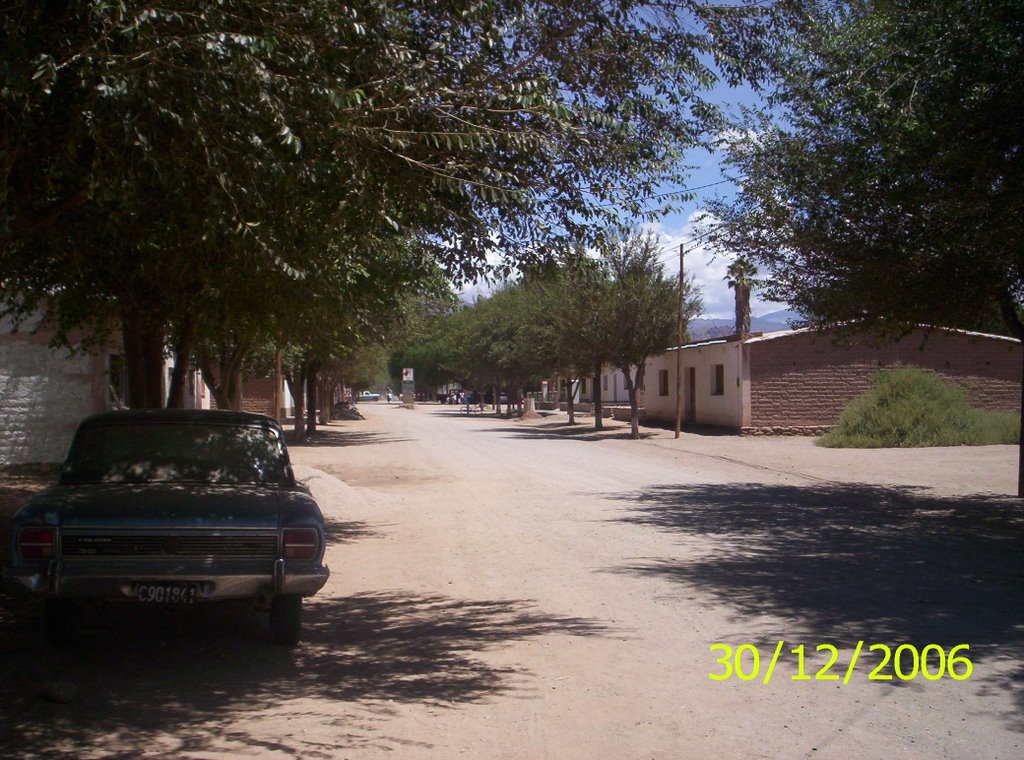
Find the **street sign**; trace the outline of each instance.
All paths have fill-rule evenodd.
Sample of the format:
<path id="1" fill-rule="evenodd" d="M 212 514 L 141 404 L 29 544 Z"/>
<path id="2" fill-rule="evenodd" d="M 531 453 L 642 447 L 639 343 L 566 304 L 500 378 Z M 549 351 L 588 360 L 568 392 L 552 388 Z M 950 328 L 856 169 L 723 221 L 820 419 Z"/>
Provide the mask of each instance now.
<path id="1" fill-rule="evenodd" d="M 402 373 L 402 399 L 403 403 L 411 403 L 415 400 L 414 368 L 403 368 Z"/>

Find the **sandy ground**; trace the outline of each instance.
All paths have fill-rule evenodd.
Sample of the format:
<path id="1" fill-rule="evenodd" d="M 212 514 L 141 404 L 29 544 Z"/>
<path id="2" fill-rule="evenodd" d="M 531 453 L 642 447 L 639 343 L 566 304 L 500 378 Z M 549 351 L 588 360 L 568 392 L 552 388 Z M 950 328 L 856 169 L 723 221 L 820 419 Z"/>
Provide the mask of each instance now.
<path id="1" fill-rule="evenodd" d="M 453 407 L 363 404 L 366 420 L 332 424 L 310 445 L 292 447 L 296 468 L 318 497 L 331 527 L 330 584 L 306 605 L 306 640 L 293 651 L 265 644 L 265 621 L 244 608 L 199 609 L 172 617 L 117 614 L 97 621 L 71 650 L 47 650 L 38 640 L 35 608 L 0 604 L 0 705 L 0 750 L 22 757 L 581 758 L 1018 758 L 1024 754 L 1024 512 L 1015 498 L 1016 450 L 1010 447 L 868 451 L 822 450 L 807 439 L 742 438 L 647 430 L 643 441 L 628 441 L 621 425 L 597 436 L 586 423 L 570 429 L 557 417 L 525 422 L 463 416 Z M 973 670 L 967 679 L 911 677 L 913 652 L 903 647 L 902 679 L 870 680 L 884 653 L 878 645 L 930 647 L 929 671 L 936 676 L 938 652 L 966 643 Z M 60 705 L 39 697 L 42 683 L 56 679 L 75 685 L 75 699 Z M 894 675 L 891 661 L 875 675 Z"/>

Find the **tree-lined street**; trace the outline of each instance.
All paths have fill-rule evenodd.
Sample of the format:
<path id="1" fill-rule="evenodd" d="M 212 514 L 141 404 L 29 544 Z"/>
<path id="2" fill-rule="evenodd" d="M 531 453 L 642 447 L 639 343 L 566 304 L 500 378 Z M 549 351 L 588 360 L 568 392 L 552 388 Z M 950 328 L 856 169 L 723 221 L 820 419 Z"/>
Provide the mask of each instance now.
<path id="1" fill-rule="evenodd" d="M 1022 0 L 740 0 L 496 0 L 140 2 L 10 3 L 0 13 L 0 172 L 0 317 L 12 330 L 0 372 L 0 400 L 30 442 L 104 408 L 241 407 L 245 400 L 292 424 L 293 460 L 329 520 L 331 581 L 305 604 L 304 642 L 293 650 L 268 645 L 265 617 L 231 608 L 101 609 L 70 648 L 44 646 L 37 606 L 0 594 L 0 755 L 24 757 L 562 758 L 1017 758 L 1024 755 L 1024 520 L 1024 458 L 1009 446 L 889 450 L 823 449 L 808 439 L 765 439 L 641 428 L 641 401 L 648 358 L 684 341 L 683 327 L 705 307 L 689 261 L 715 256 L 736 297 L 736 333 L 750 331 L 750 290 L 796 310 L 809 327 L 885 338 L 943 326 L 1024 336 L 1020 112 L 1024 11 Z M 611 366 L 624 377 L 632 424 L 572 425 L 574 415 L 509 420 L 524 391 L 571 399 L 587 380 L 600 423 L 600 377 Z M 365 420 L 342 401 L 412 378 L 420 395 L 488 390 L 509 414 L 469 416 L 455 406 L 360 404 Z M 658 225 L 697 199 L 701 231 L 680 247 L 678 288 Z M 62 535 L 49 516 L 11 549 L 59 571 Z M 0 469 L 1 539 L 14 504 L 43 478 Z M 96 351 L 87 374 L 44 361 L 42 342 L 59 351 Z M 767 97 L 736 114 L 719 96 L 725 84 Z M 8 464 L 50 465 L 26 445 Z M 490 296 L 463 304 L 456 290 L 472 282 Z M 716 396 L 724 403 L 725 364 L 711 364 Z M 695 181 L 704 161 L 724 167 L 721 179 Z"/>
<path id="2" fill-rule="evenodd" d="M 306 640 L 292 653 L 267 645 L 261 619 L 207 609 L 139 621 L 137 609 L 101 617 L 71 651 L 45 650 L 33 635 L 31 615 L 5 613 L 2 742 L 21 756 L 153 756 L 600 758 L 779 757 L 1018 757 L 1022 733 L 1022 519 L 1002 494 L 1012 492 L 1012 446 L 892 452 L 820 449 L 806 439 L 775 440 L 693 435 L 645 428 L 643 441 L 628 440 L 628 427 L 616 422 L 601 434 L 555 417 L 529 422 L 463 415 L 454 407 L 362 404 L 367 420 L 333 423 L 292 453 L 298 470 L 323 505 L 331 530 L 329 585 L 306 604 Z M 880 656 L 869 644 L 969 646 L 973 671 L 968 679 L 869 681 Z M 724 671 L 714 644 L 757 647 L 761 658 L 757 679 L 710 679 Z M 70 704 L 53 704 L 35 696 L 40 684 L 53 678 L 74 682 L 79 694 Z M 834 682 L 814 678 L 828 658 L 816 645 L 833 644 L 839 652 Z M 858 640 L 865 650 L 848 683 L 843 678 Z M 786 644 L 767 686 L 768 661 L 780 639 Z M 806 647 L 805 681 L 795 680 L 799 645 Z M 749 676 L 754 666 L 747 647 L 740 665 Z"/>

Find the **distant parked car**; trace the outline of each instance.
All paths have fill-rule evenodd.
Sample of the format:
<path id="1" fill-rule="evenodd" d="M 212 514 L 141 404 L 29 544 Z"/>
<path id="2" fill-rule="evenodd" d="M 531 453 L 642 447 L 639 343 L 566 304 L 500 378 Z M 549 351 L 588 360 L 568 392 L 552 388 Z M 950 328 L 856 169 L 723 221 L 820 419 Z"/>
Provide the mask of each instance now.
<path id="1" fill-rule="evenodd" d="M 358 396 L 358 401 L 380 401 L 380 394 L 370 391 L 366 390 L 361 392 Z"/>
<path id="2" fill-rule="evenodd" d="M 294 644 L 300 637 L 302 597 L 315 594 L 326 582 L 324 519 L 310 492 L 295 480 L 280 426 L 269 417 L 238 412 L 187 410 L 151 410 L 104 413 L 81 422 L 55 487 L 32 498 L 13 518 L 12 564 L 3 573 L 9 591 L 43 597 L 46 633 L 51 641 L 66 641 L 76 633 L 81 603 L 104 602 L 174 606 L 246 598 L 269 611 L 271 637 L 278 643 Z"/>

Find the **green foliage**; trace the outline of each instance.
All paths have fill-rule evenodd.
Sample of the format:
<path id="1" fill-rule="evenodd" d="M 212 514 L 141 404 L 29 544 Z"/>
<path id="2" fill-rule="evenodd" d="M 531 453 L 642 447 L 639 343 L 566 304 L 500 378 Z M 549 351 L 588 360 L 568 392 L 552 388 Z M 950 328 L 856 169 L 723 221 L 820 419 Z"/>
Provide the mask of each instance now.
<path id="1" fill-rule="evenodd" d="M 322 358 L 343 340 L 368 340 L 398 294 L 419 288 L 440 267 L 457 279 L 483 272 L 489 254 L 504 256 L 503 270 L 531 262 L 626 215 L 657 215 L 667 210 L 659 189 L 684 178 L 681 152 L 711 139 L 721 125 L 716 109 L 703 98 L 714 82 L 712 60 L 733 80 L 760 74 L 757 54 L 776 31 L 778 17 L 761 12 L 758 2 L 709 7 L 697 0 L 628 0 L 612 3 L 571 0 L 453 2 L 373 0 L 221 0 L 216 3 L 170 0 L 160 4 L 119 2 L 9 3 L 0 13 L 0 175 L 0 309 L 19 317 L 45 305 L 59 328 L 58 341 L 83 326 L 98 339 L 129 325 L 159 342 L 170 335 L 184 354 L 192 342 L 230 344 L 219 353 L 237 367 L 241 349 L 287 336 Z M 415 240 L 415 256 L 391 255 Z"/>
<path id="2" fill-rule="evenodd" d="M 447 326 L 452 351 L 453 371 L 465 387 L 483 388 L 494 384 L 523 383 L 532 378 L 538 367 L 537 358 L 543 349 L 542 345 L 532 344 L 528 337 L 534 312 L 530 295 L 519 285 L 508 285 L 490 296 L 454 313 Z"/>
<path id="3" fill-rule="evenodd" d="M 449 317 L 457 307 L 457 298 L 450 292 L 443 297 L 415 299 L 406 310 L 407 316 L 400 333 L 394 336 L 388 362 L 389 377 L 396 379 L 396 391 L 404 368 L 414 369 L 417 386 L 421 388 L 434 388 L 456 381 L 454 351 L 448 329 Z"/>
<path id="4" fill-rule="evenodd" d="M 554 272 L 536 280 L 535 285 L 539 293 L 547 328 L 547 344 L 550 350 L 550 364 L 557 374 L 572 378 L 588 375 L 608 359 L 608 347 L 606 339 L 609 287 L 607 272 L 599 261 L 588 258 L 583 250 L 578 247 L 570 255 L 565 257 Z"/>
<path id="5" fill-rule="evenodd" d="M 726 281 L 729 287 L 735 291 L 735 331 L 739 334 L 749 333 L 751 329 L 751 313 L 749 300 L 751 289 L 761 284 L 754 278 L 757 273 L 756 265 L 744 256 L 739 256 L 728 266 L 726 274 Z"/>
<path id="6" fill-rule="evenodd" d="M 680 316 L 686 324 L 702 308 L 700 295 L 690 282 L 684 297 L 683 314 L 679 315 L 679 283 L 667 278 L 659 259 L 661 250 L 655 234 L 634 230 L 622 235 L 610 234 L 603 241 L 598 251 L 610 277 L 606 293 L 605 336 L 607 361 L 622 370 L 631 405 L 631 436 L 639 439 L 639 417 L 637 389 L 643 387 L 647 356 L 660 353 L 676 343 Z"/>
<path id="7" fill-rule="evenodd" d="M 870 448 L 1013 444 L 1019 443 L 1019 418 L 1017 414 L 982 411 L 968 405 L 961 390 L 947 384 L 935 373 L 913 367 L 901 367 L 878 371 L 874 389 L 851 403 L 844 410 L 835 428 L 817 442 L 822 446 L 840 448 Z"/>
<path id="8" fill-rule="evenodd" d="M 468 387 L 524 384 L 555 375 L 574 378 L 591 374 L 600 365 L 628 366 L 631 373 L 652 354 L 662 352 L 676 341 L 678 283 L 666 278 L 658 259 L 660 250 L 656 236 L 635 232 L 622 236 L 607 232 L 598 258 L 589 257 L 581 246 L 565 249 L 555 264 L 532 270 L 519 281 L 431 323 L 431 330 L 412 341 L 392 361 L 393 372 L 400 360 L 417 369 L 418 377 L 431 378 L 434 385 L 454 379 Z M 688 285 L 683 318 L 688 321 L 701 309 L 700 295 L 691 281 Z"/>
<path id="9" fill-rule="evenodd" d="M 344 381 L 348 385 L 355 388 L 370 389 L 382 392 L 389 382 L 389 376 L 387 362 L 387 351 L 385 346 L 377 344 L 363 347 L 355 351 L 346 359 L 336 360 L 329 365 Z"/>
<path id="10" fill-rule="evenodd" d="M 756 58 L 739 53 L 762 46 L 776 19 L 746 6 L 709 8 L 695 0 L 652 0 L 594 4 L 576 0 L 395 3 L 385 0 L 196 3 L 172 0 L 155 9 L 145 3 L 15 4 L 0 17 L 7 64 L 3 69 L 4 186 L 3 225 L 6 245 L 42 245 L 68 218 L 131 251 L 167 275 L 191 270 L 196 261 L 245 241 L 250 264 L 302 276 L 309 247 L 287 245 L 295 235 L 343 226 L 348 237 L 390 229 L 420 235 L 420 244 L 454 273 L 471 274 L 494 250 L 515 260 L 531 259 L 558 235 L 582 240 L 600 219 L 663 212 L 656 200 L 661 183 L 682 179 L 681 152 L 710 138 L 719 126 L 716 111 L 701 95 L 715 82 L 707 61 L 715 60 L 731 79 L 758 74 Z M 191 249 L 184 266 L 166 254 L 184 240 Z M 58 241 L 50 238 L 48 254 L 56 257 Z"/>
<path id="11" fill-rule="evenodd" d="M 660 262 L 661 248 L 656 235 L 635 230 L 623 235 L 609 235 L 598 250 L 609 274 L 609 282 L 603 307 L 606 312 L 604 336 L 608 362 L 622 368 L 643 365 L 648 356 L 664 351 L 676 343 L 678 322 L 678 281 L 667 277 Z M 690 281 L 685 299 L 683 320 L 687 322 L 702 309 L 700 294 Z"/>
<path id="12" fill-rule="evenodd" d="M 1024 338 L 1019 306 L 1024 299 L 1024 214 L 1024 184 L 1024 119 L 1024 5 L 1018 0 L 850 0 L 814 3 L 799 31 L 773 54 L 778 83 L 774 105 L 778 120 L 762 117 L 744 124 L 731 161 L 743 181 L 738 198 L 716 204 L 720 244 L 763 263 L 769 272 L 767 296 L 790 303 L 817 323 L 835 325 L 854 320 L 857 327 L 892 333 L 920 323 L 990 329 L 994 315 L 1002 315 L 1002 330 Z"/>

